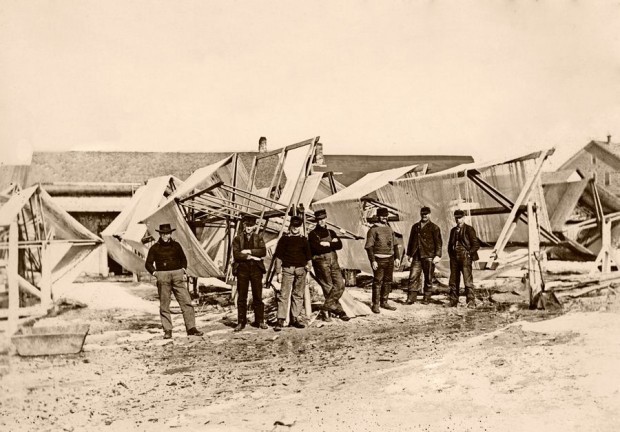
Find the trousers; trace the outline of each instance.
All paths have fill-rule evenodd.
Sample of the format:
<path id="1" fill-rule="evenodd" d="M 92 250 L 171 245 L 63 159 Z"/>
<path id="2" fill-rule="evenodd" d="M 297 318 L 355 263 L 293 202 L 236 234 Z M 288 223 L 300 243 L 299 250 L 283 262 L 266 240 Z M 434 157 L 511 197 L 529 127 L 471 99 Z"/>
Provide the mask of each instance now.
<path id="1" fill-rule="evenodd" d="M 312 261 L 317 280 L 323 291 L 325 299 L 324 308 L 338 312 L 343 311 L 339 301 L 344 291 L 344 280 L 335 251 L 330 253 L 315 256 Z"/>
<path id="2" fill-rule="evenodd" d="M 191 299 L 189 291 L 183 277 L 185 272 L 181 269 L 168 271 L 156 271 L 158 293 L 160 301 L 160 314 L 162 325 L 164 331 L 172 331 L 172 322 L 170 308 L 171 297 L 173 293 L 181 309 L 185 324 L 186 330 L 188 330 L 195 327 L 195 315 L 193 306 L 191 304 Z"/>

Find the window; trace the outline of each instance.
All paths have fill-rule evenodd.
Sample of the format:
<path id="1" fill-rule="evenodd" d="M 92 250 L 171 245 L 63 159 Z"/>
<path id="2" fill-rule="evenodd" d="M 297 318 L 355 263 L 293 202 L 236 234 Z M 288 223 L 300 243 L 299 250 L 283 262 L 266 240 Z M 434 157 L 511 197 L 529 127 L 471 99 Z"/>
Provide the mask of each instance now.
<path id="1" fill-rule="evenodd" d="M 611 181 L 611 174 L 608 172 L 607 171 L 604 175 L 604 185 L 606 186 L 610 186 Z"/>
<path id="2" fill-rule="evenodd" d="M 592 165 L 596 165 L 596 157 L 593 155 L 591 155 L 591 163 Z"/>

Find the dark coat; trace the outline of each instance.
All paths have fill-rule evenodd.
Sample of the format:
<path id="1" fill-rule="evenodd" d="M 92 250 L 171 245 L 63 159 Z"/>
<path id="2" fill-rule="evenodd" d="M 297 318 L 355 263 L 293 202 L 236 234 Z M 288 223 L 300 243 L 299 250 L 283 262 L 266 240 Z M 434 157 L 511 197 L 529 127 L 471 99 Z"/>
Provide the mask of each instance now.
<path id="1" fill-rule="evenodd" d="M 441 230 L 437 225 L 430 221 L 428 221 L 423 227 L 421 221 L 419 221 L 412 226 L 410 233 L 406 254 L 412 258 L 419 250 L 420 254 L 420 258 L 434 258 L 435 256 L 440 257 L 442 256 L 442 243 Z"/>
<path id="2" fill-rule="evenodd" d="M 477 237 L 475 229 L 471 226 L 467 224 L 463 224 L 463 229 L 462 242 L 464 247 L 469 253 L 472 261 L 477 261 L 479 258 L 477 252 L 480 248 L 479 241 Z M 448 247 L 448 251 L 450 258 L 455 258 L 456 256 L 457 232 L 458 227 L 456 226 L 451 229 Z"/>
<path id="3" fill-rule="evenodd" d="M 241 253 L 242 250 L 249 249 L 251 250 L 251 255 L 257 257 L 261 258 L 266 256 L 266 248 L 264 240 L 262 236 L 256 233 L 252 233 L 250 239 L 249 243 L 246 244 L 245 233 L 241 231 L 233 240 L 233 255 L 234 261 L 237 266 L 242 263 L 249 264 L 255 264 L 264 274 L 266 271 L 263 260 L 249 260 L 248 255 Z"/>
<path id="4" fill-rule="evenodd" d="M 183 250 L 180 244 L 174 240 L 170 239 L 167 243 L 160 238 L 149 250 L 146 258 L 145 267 L 148 272 L 152 274 L 156 271 L 169 271 L 183 269 L 187 269 L 187 260 Z"/>

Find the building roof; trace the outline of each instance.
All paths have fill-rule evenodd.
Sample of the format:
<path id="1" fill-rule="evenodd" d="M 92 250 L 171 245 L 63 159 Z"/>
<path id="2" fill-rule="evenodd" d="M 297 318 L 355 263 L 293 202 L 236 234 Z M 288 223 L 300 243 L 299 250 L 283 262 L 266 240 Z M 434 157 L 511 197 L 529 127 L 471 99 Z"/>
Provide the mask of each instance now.
<path id="1" fill-rule="evenodd" d="M 603 158 L 609 165 L 616 165 L 620 164 L 620 144 L 604 141 L 599 141 L 593 140 L 578 151 L 558 168 L 558 170 L 570 169 L 577 158 L 584 152 L 591 153 Z"/>
<path id="2" fill-rule="evenodd" d="M 448 155 L 422 155 L 418 156 L 406 155 L 326 155 L 324 157 L 327 170 L 339 173 L 343 173 L 335 177 L 343 184 L 348 186 L 360 179 L 369 173 L 397 168 L 412 165 L 419 165 L 428 164 L 427 174 L 441 171 L 459 165 L 474 162 L 474 158 L 470 156 Z"/>

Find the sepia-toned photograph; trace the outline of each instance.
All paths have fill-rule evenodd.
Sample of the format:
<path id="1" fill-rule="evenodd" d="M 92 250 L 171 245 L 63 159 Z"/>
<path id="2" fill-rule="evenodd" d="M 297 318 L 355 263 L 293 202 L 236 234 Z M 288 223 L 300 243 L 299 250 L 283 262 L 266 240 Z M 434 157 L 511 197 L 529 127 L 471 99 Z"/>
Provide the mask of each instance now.
<path id="1" fill-rule="evenodd" d="M 620 428 L 620 3 L 616 1 L 285 0 L 0 0 L 0 431 L 42 431 L 427 432 L 617 432 Z"/>

